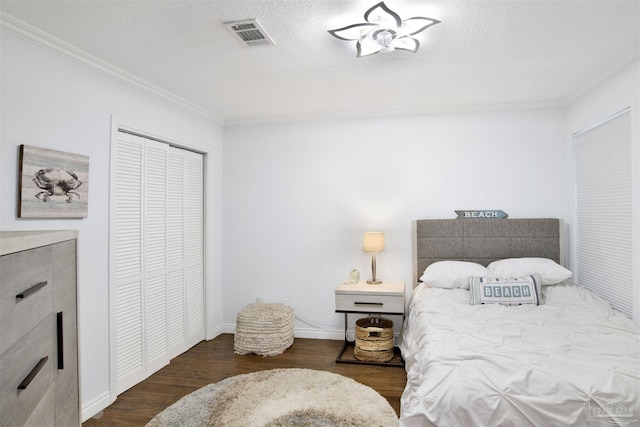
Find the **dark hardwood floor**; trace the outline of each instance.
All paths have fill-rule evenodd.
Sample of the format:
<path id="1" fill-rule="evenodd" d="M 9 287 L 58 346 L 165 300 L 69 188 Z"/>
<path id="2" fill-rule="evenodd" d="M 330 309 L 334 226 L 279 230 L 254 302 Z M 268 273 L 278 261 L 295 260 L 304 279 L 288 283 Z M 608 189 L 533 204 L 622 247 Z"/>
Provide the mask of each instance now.
<path id="1" fill-rule="evenodd" d="M 330 371 L 353 379 L 374 389 L 387 399 L 399 415 L 400 398 L 406 382 L 406 375 L 403 368 L 335 363 L 335 359 L 342 345 L 342 341 L 307 339 L 296 338 L 294 344 L 282 354 L 271 357 L 264 357 L 253 355 L 236 355 L 233 348 L 234 335 L 224 334 L 210 341 L 203 341 L 185 353 L 173 359 L 171 363 L 144 381 L 118 396 L 117 400 L 105 410 L 101 418 L 87 420 L 82 427 L 107 426 L 144 426 L 151 418 L 182 397 L 204 386 L 235 375 L 276 368 L 304 368 Z"/>

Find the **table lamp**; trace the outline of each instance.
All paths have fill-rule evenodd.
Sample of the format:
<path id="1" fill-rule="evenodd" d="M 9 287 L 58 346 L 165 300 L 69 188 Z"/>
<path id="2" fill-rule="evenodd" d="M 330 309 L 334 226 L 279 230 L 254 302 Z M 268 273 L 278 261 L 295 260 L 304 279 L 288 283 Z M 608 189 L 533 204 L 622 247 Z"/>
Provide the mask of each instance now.
<path id="1" fill-rule="evenodd" d="M 384 251 L 384 232 L 364 232 L 363 237 L 363 251 L 372 253 L 372 279 L 367 281 L 368 284 L 379 284 L 383 282 L 376 279 L 376 253 Z"/>

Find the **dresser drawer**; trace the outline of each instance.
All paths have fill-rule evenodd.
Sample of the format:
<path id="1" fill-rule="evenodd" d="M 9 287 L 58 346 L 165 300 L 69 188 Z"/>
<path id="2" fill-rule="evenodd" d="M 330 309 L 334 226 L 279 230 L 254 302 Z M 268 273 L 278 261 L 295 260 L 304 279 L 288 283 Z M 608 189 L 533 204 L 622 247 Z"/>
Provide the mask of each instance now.
<path id="1" fill-rule="evenodd" d="M 0 414 L 2 414 L 2 422 L 9 426 L 22 426 L 31 416 L 53 383 L 54 377 L 54 347 L 55 325 L 54 315 L 52 314 L 47 317 L 5 353 L 0 359 Z M 50 414 L 52 420 L 55 416 L 55 412 Z M 38 419 L 43 418 L 39 414 Z M 40 412 L 44 409 L 40 407 Z"/>
<path id="2" fill-rule="evenodd" d="M 39 248 L 7 255 L 0 257 L 0 273 L 2 277 L 0 295 L 0 355 L 4 352 L 26 333 L 53 311 L 53 284 L 52 253 L 50 245 Z"/>
<path id="3" fill-rule="evenodd" d="M 55 412 L 55 385 L 52 384 L 44 395 L 42 399 L 39 403 L 26 422 L 24 427 L 52 427 L 57 425 L 62 426 L 72 426 L 76 424 L 70 422 L 66 424 L 57 424 L 57 420 L 54 416 Z"/>
<path id="4" fill-rule="evenodd" d="M 401 294 L 399 296 L 367 294 L 336 294 L 336 311 L 372 313 L 396 313 L 400 314 L 404 313 L 404 298 Z"/>
<path id="5" fill-rule="evenodd" d="M 76 426 L 80 425 L 79 391 L 76 385 L 70 393 L 66 395 L 66 400 L 62 401 L 56 401 L 56 426 Z M 57 381 L 56 386 L 57 388 Z"/>

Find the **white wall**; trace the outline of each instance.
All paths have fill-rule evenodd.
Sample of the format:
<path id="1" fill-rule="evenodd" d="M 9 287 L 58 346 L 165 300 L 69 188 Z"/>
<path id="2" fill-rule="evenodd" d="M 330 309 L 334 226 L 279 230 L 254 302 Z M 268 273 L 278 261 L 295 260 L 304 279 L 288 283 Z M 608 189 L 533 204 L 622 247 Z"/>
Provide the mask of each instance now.
<path id="1" fill-rule="evenodd" d="M 640 62 L 636 61 L 600 85 L 578 99 L 567 108 L 566 121 L 567 125 L 566 130 L 567 151 L 572 157 L 573 143 L 572 135 L 589 127 L 596 124 L 627 107 L 631 107 L 631 130 L 633 161 L 633 198 L 632 202 L 633 210 L 633 244 L 634 304 L 634 320 L 640 323 Z M 575 200 L 573 189 L 574 183 L 571 179 L 572 196 Z M 572 246 L 575 247 L 575 239 L 572 239 Z M 571 224 L 575 224 L 575 218 L 572 218 Z M 575 249 L 572 252 L 575 258 Z M 571 262 L 575 265 L 575 259 Z"/>
<path id="2" fill-rule="evenodd" d="M 7 230 L 58 229 L 79 229 L 79 310 L 81 377 L 81 403 L 84 417 L 91 416 L 100 408 L 109 392 L 108 252 L 109 172 L 111 116 L 136 124 L 158 135 L 209 149 L 213 155 L 208 177 L 210 215 L 213 219 L 208 236 L 213 242 L 208 257 L 213 273 L 208 279 L 210 310 L 214 315 L 210 327 L 221 324 L 221 209 L 222 127 L 198 115 L 124 85 L 53 53 L 1 32 L 1 145 L 0 178 L 3 184 L 0 211 L 0 227 Z M 82 154 L 90 156 L 90 189 L 88 218 L 69 220 L 25 220 L 16 218 L 16 195 L 18 184 L 18 146 L 24 144 Z"/>
<path id="3" fill-rule="evenodd" d="M 378 254 L 378 278 L 405 281 L 409 288 L 412 277 L 411 244 L 411 221 L 420 218 L 455 218 L 455 209 L 502 209 L 512 217 L 558 217 L 568 221 L 572 214 L 570 187 L 570 161 L 565 142 L 564 110 L 554 110 L 439 115 L 229 127 L 224 130 L 224 285 L 224 323 L 231 329 L 239 309 L 259 297 L 266 302 L 279 302 L 285 299 L 306 322 L 296 322 L 298 336 L 324 336 L 314 328 L 334 332 L 329 335 L 339 339 L 344 317 L 334 312 L 334 288 L 348 277 L 351 268 L 358 268 L 365 279 L 370 276 L 370 256 L 362 251 L 362 231 L 385 231 L 385 252 Z"/>

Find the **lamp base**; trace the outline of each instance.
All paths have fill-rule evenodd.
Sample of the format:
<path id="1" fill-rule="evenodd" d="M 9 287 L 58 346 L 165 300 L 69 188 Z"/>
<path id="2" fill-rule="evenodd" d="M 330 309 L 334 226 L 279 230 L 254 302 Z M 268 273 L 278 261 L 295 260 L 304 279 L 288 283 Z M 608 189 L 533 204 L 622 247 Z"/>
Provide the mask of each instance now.
<path id="1" fill-rule="evenodd" d="M 367 280 L 366 284 L 380 284 L 383 282 L 380 280 Z"/>

